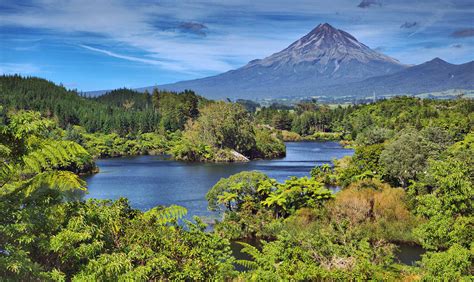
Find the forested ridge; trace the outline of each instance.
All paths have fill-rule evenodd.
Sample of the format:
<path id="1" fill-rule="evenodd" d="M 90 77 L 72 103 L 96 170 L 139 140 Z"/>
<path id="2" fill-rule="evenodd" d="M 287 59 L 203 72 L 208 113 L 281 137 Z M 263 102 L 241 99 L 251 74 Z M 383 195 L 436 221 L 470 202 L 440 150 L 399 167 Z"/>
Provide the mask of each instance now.
<path id="1" fill-rule="evenodd" d="M 460 97 L 454 100 L 436 100 L 400 97 L 365 105 L 331 107 L 309 100 L 289 108 L 276 104 L 264 108 L 243 100 L 234 103 L 209 101 L 190 91 L 179 93 L 156 91 L 150 94 L 120 89 L 98 98 L 86 98 L 41 79 L 2 76 L 0 89 L 0 277 L 15 280 L 220 280 L 229 279 L 252 280 L 346 280 L 469 281 L 473 275 L 473 252 L 474 101 Z M 179 206 L 159 207 L 146 211 L 134 210 L 126 200 L 81 200 L 80 194 L 87 186 L 76 174 L 93 169 L 93 158 L 118 155 L 169 152 L 177 159 L 194 161 L 231 159 L 233 150 L 251 158 L 280 156 L 284 148 L 283 140 L 340 139 L 354 148 L 354 155 L 314 168 L 309 177 L 291 178 L 281 183 L 257 171 L 243 172 L 220 180 L 206 195 L 210 209 L 222 211 L 223 217 L 209 233 L 197 217 L 194 223 L 179 220 L 187 212 Z M 416 265 L 410 266 L 399 263 L 394 256 L 399 242 L 420 245 L 427 251 Z M 231 254 L 229 240 L 247 240 L 261 242 L 256 246 L 242 243 L 251 260 L 236 260 Z M 147 114 L 152 118 L 146 129 L 137 125 Z M 237 273 L 235 263 L 245 266 L 246 272 Z M 340 192 L 332 193 L 327 185 L 341 187 Z M 94 122 L 93 112 L 103 116 L 100 122 Z"/>
<path id="2" fill-rule="evenodd" d="M 39 111 L 44 117 L 56 120 L 59 126 L 67 131 L 66 139 L 75 141 L 83 146 L 95 157 L 110 157 L 126 155 L 170 153 L 177 159 L 192 161 L 232 161 L 259 158 L 269 158 L 285 155 L 285 145 L 268 129 L 258 127 L 250 113 L 246 112 L 239 104 L 219 102 L 219 106 L 189 90 L 178 93 L 155 90 L 151 93 L 141 93 L 128 89 L 117 89 L 96 98 L 83 97 L 75 91 L 71 91 L 40 78 L 26 78 L 19 76 L 0 76 L 0 102 L 7 110 L 30 110 Z M 207 134 L 207 138 L 198 140 L 195 132 L 206 121 L 212 123 L 213 135 Z M 236 152 L 244 155 L 236 159 Z M 242 132 L 238 135 L 230 134 L 233 132 Z M 246 139 L 238 140 L 241 135 Z"/>
<path id="3" fill-rule="evenodd" d="M 39 111 L 47 117 L 56 117 L 60 126 L 65 127 L 68 125 L 81 125 L 89 132 L 116 132 L 120 134 L 139 131 L 146 132 L 154 131 L 159 116 L 151 109 L 139 109 L 133 108 L 126 110 L 122 107 L 117 107 L 116 103 L 124 96 L 116 95 L 117 99 L 103 99 L 104 103 L 100 103 L 98 99 L 89 99 L 79 96 L 77 92 L 67 90 L 61 86 L 57 86 L 52 83 L 40 78 L 25 78 L 18 76 L 2 76 L 0 79 L 0 85 L 2 94 L 0 100 L 3 105 L 8 108 L 27 109 Z M 146 100 L 145 94 L 139 94 L 130 102 L 140 104 L 138 101 Z M 121 92 L 125 92 L 128 90 L 116 90 Z"/>
<path id="4" fill-rule="evenodd" d="M 189 90 L 178 93 L 156 90 L 151 93 L 141 93 L 128 89 L 117 89 L 98 97 L 85 97 L 75 91 L 66 89 L 40 78 L 15 76 L 0 76 L 0 101 L 5 108 L 12 111 L 23 109 L 38 111 L 45 117 L 55 119 L 60 127 L 67 131 L 67 138 L 81 144 L 95 157 L 111 157 L 123 155 L 170 153 L 177 159 L 196 161 L 227 161 L 235 160 L 234 150 L 250 159 L 279 157 L 285 154 L 284 144 L 280 140 L 288 141 L 333 139 L 338 140 L 342 139 L 340 123 L 345 115 L 353 110 L 352 106 L 331 108 L 312 100 L 304 101 L 292 107 L 274 104 L 266 108 L 247 100 L 239 100 L 235 103 L 210 101 Z M 213 134 L 202 139 L 197 133 L 206 122 Z M 246 138 L 235 141 L 232 132 L 242 132 L 238 135 Z"/>

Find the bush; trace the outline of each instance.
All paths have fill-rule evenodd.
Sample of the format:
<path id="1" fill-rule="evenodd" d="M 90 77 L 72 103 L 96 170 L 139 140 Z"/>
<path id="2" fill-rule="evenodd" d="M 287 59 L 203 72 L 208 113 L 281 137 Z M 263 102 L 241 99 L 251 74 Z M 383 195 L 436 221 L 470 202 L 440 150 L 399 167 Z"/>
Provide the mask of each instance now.
<path id="1" fill-rule="evenodd" d="M 283 141 L 288 142 L 301 141 L 304 139 L 298 133 L 285 130 L 282 130 L 282 137 Z"/>
<path id="2" fill-rule="evenodd" d="M 256 151 L 253 155 L 260 158 L 273 158 L 284 157 L 286 153 L 286 149 L 285 144 L 267 129 L 255 129 L 256 145 Z"/>
<path id="3" fill-rule="evenodd" d="M 352 226 L 363 225 L 369 237 L 373 239 L 382 239 L 390 241 L 415 241 L 411 231 L 416 226 L 417 222 L 416 218 L 411 214 L 406 203 L 406 194 L 403 189 L 390 187 L 389 185 L 373 179 L 359 181 L 352 184 L 340 192 L 337 193 L 334 201 L 330 207 L 332 218 L 336 221 L 340 221 L 347 220 Z"/>
<path id="4" fill-rule="evenodd" d="M 421 262 L 421 267 L 427 272 L 423 278 L 424 281 L 433 281 L 438 280 L 441 278 L 445 281 L 457 281 L 461 280 L 470 281 L 471 274 L 472 260 L 473 256 L 469 250 L 464 248 L 459 245 L 454 245 L 446 251 L 442 252 L 431 252 L 424 255 Z"/>

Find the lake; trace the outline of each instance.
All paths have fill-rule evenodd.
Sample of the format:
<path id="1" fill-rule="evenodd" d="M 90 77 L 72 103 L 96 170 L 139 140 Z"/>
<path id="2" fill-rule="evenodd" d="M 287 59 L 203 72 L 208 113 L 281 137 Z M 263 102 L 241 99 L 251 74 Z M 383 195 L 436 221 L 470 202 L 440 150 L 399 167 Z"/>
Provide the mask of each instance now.
<path id="1" fill-rule="evenodd" d="M 301 177 L 308 176 L 310 171 L 314 166 L 324 164 L 353 153 L 353 149 L 346 149 L 336 142 L 287 142 L 287 154 L 285 158 L 270 160 L 260 160 L 243 163 L 190 163 L 170 160 L 162 156 L 148 156 L 126 157 L 98 160 L 97 164 L 100 169 L 99 173 L 86 177 L 88 192 L 85 198 L 116 199 L 123 197 L 128 198 L 132 206 L 142 210 L 146 210 L 158 205 L 169 205 L 173 204 L 183 206 L 188 210 L 188 219 L 195 215 L 212 218 L 217 215 L 207 210 L 207 202 L 205 198 L 206 193 L 218 180 L 242 171 L 251 170 L 258 170 L 279 181 L 283 181 L 291 176 Z"/>
<path id="2" fill-rule="evenodd" d="M 146 210 L 158 205 L 181 205 L 188 209 L 188 219 L 195 215 L 208 218 L 216 218 L 218 214 L 208 211 L 205 196 L 208 190 L 220 179 L 245 170 L 258 170 L 279 181 L 283 181 L 291 176 L 301 177 L 308 176 L 310 171 L 314 166 L 329 163 L 333 160 L 353 154 L 353 150 L 344 148 L 336 142 L 287 142 L 287 156 L 281 159 L 252 161 L 245 163 L 193 163 L 174 161 L 161 156 L 148 156 L 126 157 L 99 160 L 96 162 L 100 169 L 100 173 L 86 177 L 89 192 L 85 198 L 116 199 L 123 197 L 127 197 L 134 208 Z M 424 251 L 420 247 L 408 245 L 401 245 L 396 257 L 402 263 L 412 265 Z M 249 259 L 246 255 L 240 252 L 241 246 L 233 242 L 232 247 L 235 257 Z M 237 269 L 242 270 L 239 265 Z"/>

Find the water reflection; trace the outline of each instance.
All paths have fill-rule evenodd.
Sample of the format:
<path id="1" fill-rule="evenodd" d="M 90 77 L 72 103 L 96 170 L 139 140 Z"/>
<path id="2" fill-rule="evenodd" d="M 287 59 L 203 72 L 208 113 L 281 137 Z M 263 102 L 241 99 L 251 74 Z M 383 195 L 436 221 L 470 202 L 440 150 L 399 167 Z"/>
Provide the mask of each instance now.
<path id="1" fill-rule="evenodd" d="M 168 160 L 162 157 L 152 156 L 144 156 L 97 160 L 101 172 L 86 178 L 89 192 L 86 198 L 116 199 L 120 197 L 127 197 L 135 208 L 146 210 L 158 205 L 168 205 L 172 204 L 181 205 L 188 209 L 188 218 L 194 215 L 214 218 L 216 215 L 207 210 L 207 202 L 204 194 L 220 179 L 245 170 L 258 170 L 263 172 L 279 181 L 283 181 L 291 176 L 301 177 L 309 175 L 309 171 L 316 165 L 320 165 L 353 153 L 352 149 L 344 149 L 336 142 L 288 142 L 287 147 L 287 156 L 281 159 L 273 160 L 262 160 L 245 163 L 190 163 Z"/>
<path id="2" fill-rule="evenodd" d="M 409 265 L 414 265 L 417 261 L 421 260 L 421 256 L 426 252 L 421 246 L 412 244 L 405 244 L 402 243 L 398 244 L 398 249 L 395 253 L 396 260 L 398 261 L 402 264 Z"/>

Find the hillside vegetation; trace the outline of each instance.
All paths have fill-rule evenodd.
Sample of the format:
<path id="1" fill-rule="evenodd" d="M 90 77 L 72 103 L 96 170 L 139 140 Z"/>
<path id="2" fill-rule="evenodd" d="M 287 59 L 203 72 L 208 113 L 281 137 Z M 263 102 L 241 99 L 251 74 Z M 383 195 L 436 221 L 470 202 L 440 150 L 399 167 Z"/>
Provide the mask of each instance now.
<path id="1" fill-rule="evenodd" d="M 127 89 L 118 89 L 96 98 L 83 97 L 74 91 L 70 91 L 45 80 L 37 78 L 25 78 L 18 76 L 0 76 L 0 104 L 10 111 L 25 110 L 39 111 L 44 117 L 55 119 L 60 127 L 66 130 L 66 139 L 75 141 L 83 146 L 95 157 L 112 157 L 125 155 L 171 153 L 175 159 L 193 161 L 241 161 L 257 158 L 272 158 L 285 155 L 285 146 L 274 134 L 258 128 L 252 116 L 237 104 L 221 103 L 215 106 L 215 102 L 205 99 L 188 90 L 178 93 L 154 90 L 152 94 L 142 93 Z M 191 140 L 198 127 L 202 127 L 206 120 L 211 120 L 216 131 L 208 134 L 204 140 Z M 230 140 L 232 129 L 229 125 L 240 127 L 245 124 L 246 128 L 242 128 L 237 138 L 241 135 L 247 137 L 236 142 Z M 238 116 L 231 117 L 226 114 L 240 111 L 242 116 L 247 115 L 247 119 L 241 121 Z M 220 116 L 223 118 L 213 120 L 213 116 Z M 238 123 L 229 123 L 232 118 Z M 222 134 L 226 134 L 224 143 Z"/>
<path id="2" fill-rule="evenodd" d="M 0 87 L 0 276 L 6 280 L 100 280 L 314 280 L 469 281 L 473 275 L 473 231 L 474 220 L 472 203 L 474 178 L 474 100 L 461 98 L 446 101 L 401 97 L 365 105 L 331 108 L 309 100 L 290 108 L 277 105 L 263 108 L 241 101 L 237 103 L 208 101 L 189 91 L 181 93 L 159 92 L 135 97 L 130 90 L 118 90 L 101 98 L 86 98 L 40 79 L 3 76 Z M 242 172 L 220 180 L 207 192 L 208 208 L 221 211 L 223 216 L 209 232 L 199 218 L 190 223 L 182 219 L 187 210 L 177 206 L 156 207 L 144 212 L 132 208 L 127 200 L 81 200 L 87 184 L 77 175 L 94 169 L 93 156 L 171 152 L 176 159 L 208 161 L 280 156 L 285 147 L 281 140 L 284 135 L 302 138 L 327 135 L 342 139 L 355 148 L 355 155 L 312 169 L 310 177 L 290 178 L 280 183 L 258 171 Z M 394 257 L 400 242 L 420 245 L 427 251 L 414 266 L 403 265 Z M 238 260 L 232 256 L 229 240 L 245 241 L 258 240 L 257 246 L 241 243 L 251 260 Z M 147 114 L 155 117 L 149 130 L 129 128 Z M 93 113 L 101 113 L 108 122 L 94 123 Z M 326 185 L 339 186 L 341 190 L 333 195 Z M 247 269 L 240 273 L 235 270 L 235 262 Z M 92 129 L 92 124 L 111 127 Z M 131 123 L 119 125 L 129 117 Z M 77 119 L 69 119 L 75 113 Z"/>
<path id="3" fill-rule="evenodd" d="M 334 166 L 326 165 L 315 167 L 311 172 L 311 178 L 293 178 L 280 183 L 259 172 L 242 172 L 220 181 L 207 193 L 210 208 L 224 212 L 223 220 L 216 223 L 215 230 L 221 236 L 237 240 L 252 238 L 260 242 L 259 248 L 242 242 L 244 249 L 253 259 L 236 261 L 249 270 L 242 275 L 243 279 L 297 280 L 396 280 L 451 281 L 468 280 L 473 274 L 472 264 L 473 256 L 472 249 L 474 220 L 472 204 L 474 177 L 474 101 L 467 99 L 440 101 L 400 97 L 372 104 L 353 107 L 349 113 L 333 124 L 355 146 L 355 155 L 335 161 Z M 427 252 L 415 266 L 403 266 L 395 258 L 397 243 L 420 244 Z M 343 190 L 333 195 L 325 185 L 340 186 Z"/>

